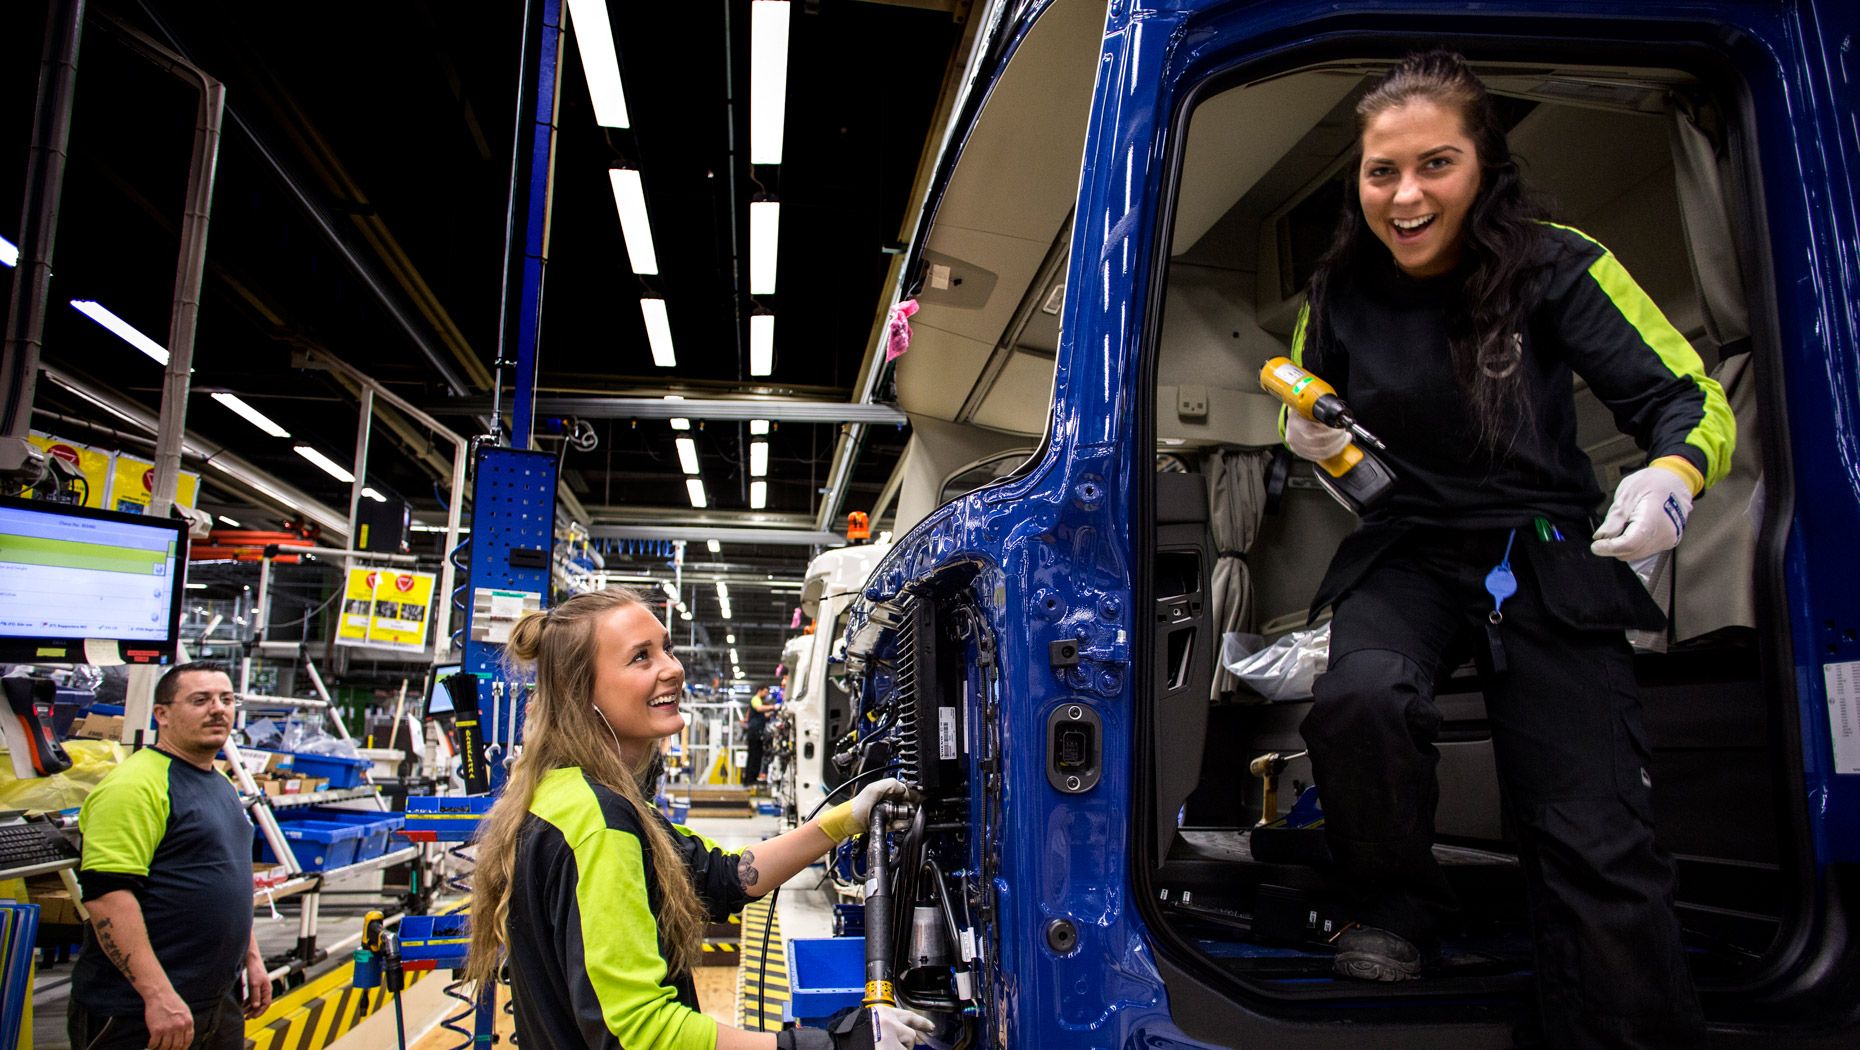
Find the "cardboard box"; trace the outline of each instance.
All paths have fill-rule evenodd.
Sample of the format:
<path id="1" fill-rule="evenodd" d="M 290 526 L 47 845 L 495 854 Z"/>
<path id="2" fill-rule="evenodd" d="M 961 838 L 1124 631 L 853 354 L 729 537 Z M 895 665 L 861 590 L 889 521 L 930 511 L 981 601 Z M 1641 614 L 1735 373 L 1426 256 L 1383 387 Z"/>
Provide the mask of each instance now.
<path id="1" fill-rule="evenodd" d="M 35 890 L 30 893 L 31 902 L 40 906 L 40 924 L 80 925 L 83 921 L 78 913 L 77 908 L 68 891 L 62 888 L 43 891 Z"/>
<path id="2" fill-rule="evenodd" d="M 71 736 L 78 738 L 105 740 L 120 740 L 125 719 L 119 715 L 93 715 L 74 721 L 71 728 Z"/>
<path id="3" fill-rule="evenodd" d="M 294 795 L 303 792 L 303 778 L 293 777 L 276 778 L 282 785 L 281 793 L 285 795 Z"/>
<path id="4" fill-rule="evenodd" d="M 282 884 L 290 877 L 288 871 L 282 864 L 262 863 L 253 863 L 253 883 L 255 890 L 272 888 Z"/>
<path id="5" fill-rule="evenodd" d="M 328 777 L 301 777 L 297 778 L 301 783 L 300 793 L 311 793 L 326 790 L 328 786 Z"/>

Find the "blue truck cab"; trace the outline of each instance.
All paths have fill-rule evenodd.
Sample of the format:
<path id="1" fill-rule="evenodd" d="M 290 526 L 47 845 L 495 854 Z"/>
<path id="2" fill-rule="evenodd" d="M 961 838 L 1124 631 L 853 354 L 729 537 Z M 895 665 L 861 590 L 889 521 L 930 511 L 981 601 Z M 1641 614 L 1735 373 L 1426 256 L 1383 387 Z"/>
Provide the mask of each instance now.
<path id="1" fill-rule="evenodd" d="M 926 802 L 881 858 L 886 891 L 867 903 L 888 910 L 887 962 L 900 1000 L 936 1017 L 949 1044 L 1003 1047 L 1529 1046 L 1533 1025 L 1529 925 L 1477 681 L 1466 668 L 1441 682 L 1439 852 L 1464 909 L 1437 973 L 1391 986 L 1332 980 L 1325 944 L 1338 918 L 1311 825 L 1320 801 L 1297 731 L 1310 702 L 1295 676 L 1236 675 L 1233 657 L 1301 631 L 1318 578 L 1353 521 L 1278 444 L 1276 402 L 1257 389 L 1259 365 L 1288 348 L 1305 280 L 1330 240 L 1353 147 L 1352 106 L 1368 79 L 1405 53 L 1442 45 L 1465 54 L 1496 93 L 1528 180 L 1620 258 L 1725 386 L 1740 430 L 1732 474 L 1705 495 L 1679 551 L 1642 572 L 1670 627 L 1631 638 L 1651 744 L 1656 827 L 1678 864 L 1678 913 L 1715 1042 L 1860 1046 L 1860 699 L 1860 327 L 1860 212 L 1853 189 L 1860 156 L 1860 7 L 1838 0 L 1485 0 L 1477 3 L 1312 0 L 1028 0 L 989 7 L 909 257 L 905 287 L 921 305 L 895 387 L 914 424 L 893 548 L 874 569 L 843 633 L 856 728 L 839 750 L 854 776 L 888 770 L 921 788 Z M 1579 389 L 1579 435 L 1604 491 L 1645 460 L 1599 402 Z"/>

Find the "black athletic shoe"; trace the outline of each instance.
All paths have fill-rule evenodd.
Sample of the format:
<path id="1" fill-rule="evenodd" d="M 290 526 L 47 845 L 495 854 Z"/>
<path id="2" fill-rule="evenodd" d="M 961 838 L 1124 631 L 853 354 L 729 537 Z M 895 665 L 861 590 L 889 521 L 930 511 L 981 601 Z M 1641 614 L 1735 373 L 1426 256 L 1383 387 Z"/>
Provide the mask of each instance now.
<path id="1" fill-rule="evenodd" d="M 1338 976 L 1351 979 L 1391 982 L 1415 979 L 1420 976 L 1423 964 L 1422 952 L 1414 943 L 1394 933 L 1374 927 L 1357 926 L 1349 929 L 1337 938 L 1332 971 Z"/>

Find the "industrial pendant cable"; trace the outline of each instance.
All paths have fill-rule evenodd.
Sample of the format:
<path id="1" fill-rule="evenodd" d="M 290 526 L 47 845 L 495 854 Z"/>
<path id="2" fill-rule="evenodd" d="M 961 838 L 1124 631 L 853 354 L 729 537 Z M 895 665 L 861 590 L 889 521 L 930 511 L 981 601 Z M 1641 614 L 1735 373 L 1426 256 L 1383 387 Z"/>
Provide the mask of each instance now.
<path id="1" fill-rule="evenodd" d="M 759 1029 L 764 1022 L 766 1001 L 766 972 L 768 960 L 768 940 L 781 888 L 779 886 L 770 893 L 761 936 L 761 949 L 758 967 L 756 1020 Z M 872 776 L 896 771 L 901 766 L 895 764 L 872 769 L 849 778 L 830 790 L 803 820 L 803 824 L 812 819 L 838 794 Z"/>

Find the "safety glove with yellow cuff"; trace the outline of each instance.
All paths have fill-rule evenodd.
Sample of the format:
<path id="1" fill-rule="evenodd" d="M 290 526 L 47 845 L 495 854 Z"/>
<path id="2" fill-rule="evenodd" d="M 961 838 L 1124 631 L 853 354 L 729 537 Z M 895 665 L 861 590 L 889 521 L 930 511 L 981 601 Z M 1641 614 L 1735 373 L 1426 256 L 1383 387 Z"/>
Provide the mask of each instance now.
<path id="1" fill-rule="evenodd" d="M 904 1050 L 924 1044 L 935 1031 L 935 1025 L 930 1019 L 910 1010 L 893 1006 L 879 1005 L 848 1010 L 833 1018 L 824 1029 L 787 1029 L 777 1034 L 777 1050 Z"/>
<path id="2" fill-rule="evenodd" d="M 1622 479 L 1606 517 L 1593 536 L 1592 551 L 1595 555 L 1634 562 L 1673 548 L 1679 543 L 1692 508 L 1694 494 L 1702 488 L 1702 478 L 1690 462 L 1679 456 L 1665 456 Z"/>
<path id="3" fill-rule="evenodd" d="M 881 801 L 916 801 L 920 796 L 914 789 L 894 778 L 886 778 L 866 786 L 850 801 L 835 807 L 819 818 L 818 826 L 837 844 L 866 831 L 874 807 Z"/>

